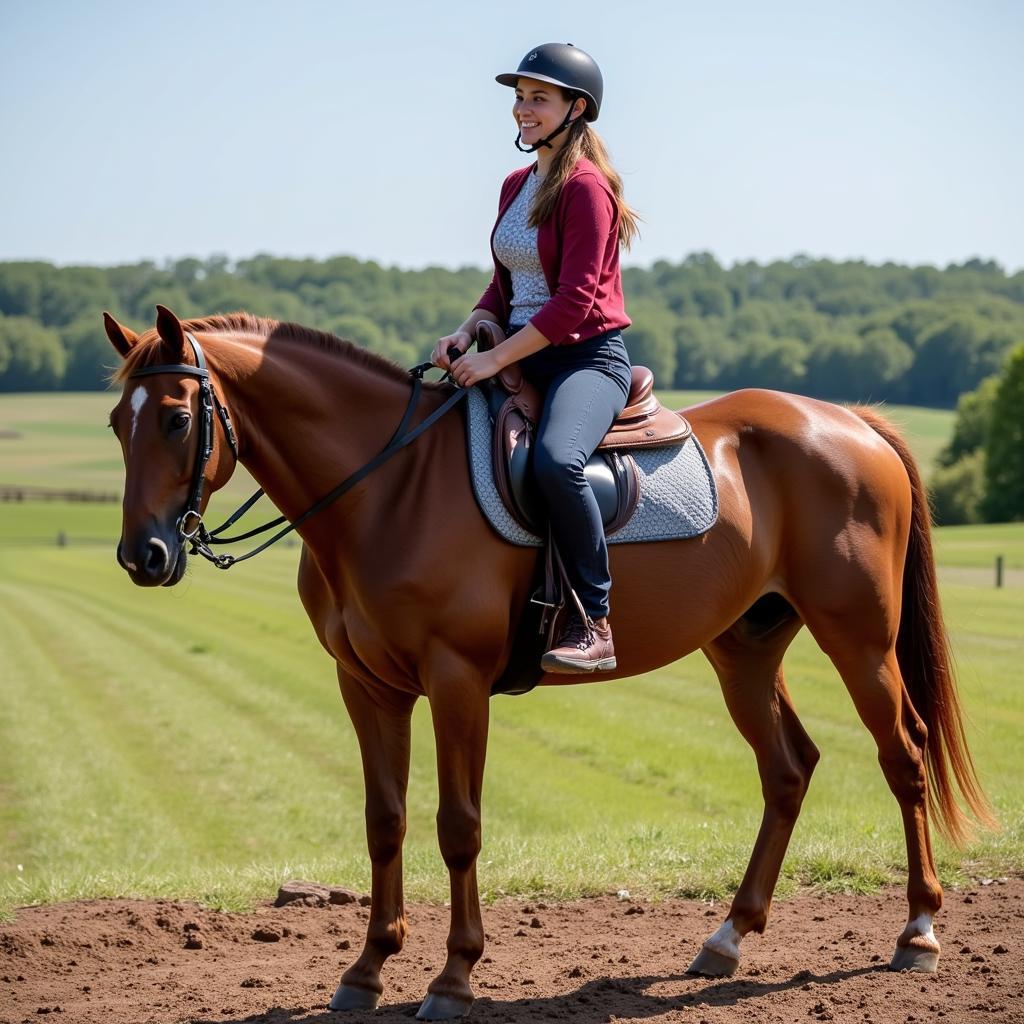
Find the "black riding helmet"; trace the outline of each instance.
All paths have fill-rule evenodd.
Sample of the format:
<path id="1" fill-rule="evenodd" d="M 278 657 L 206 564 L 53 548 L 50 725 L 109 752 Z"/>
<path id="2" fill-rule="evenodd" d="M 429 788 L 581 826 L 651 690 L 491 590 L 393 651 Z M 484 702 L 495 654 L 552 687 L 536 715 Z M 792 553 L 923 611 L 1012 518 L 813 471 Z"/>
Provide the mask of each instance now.
<path id="1" fill-rule="evenodd" d="M 586 108 L 582 116 L 589 122 L 596 121 L 599 114 L 603 93 L 603 79 L 598 65 L 590 55 L 569 43 L 547 43 L 533 49 L 523 58 L 515 72 L 496 75 L 496 82 L 515 88 L 520 77 L 526 77 L 560 86 L 573 94 L 573 100 L 580 95 L 586 99 Z M 520 144 L 521 132 L 514 143 L 521 151 L 532 152 L 545 145 L 551 148 L 550 141 L 568 127 L 571 122 L 571 107 L 563 123 L 552 133 L 526 150 Z"/>

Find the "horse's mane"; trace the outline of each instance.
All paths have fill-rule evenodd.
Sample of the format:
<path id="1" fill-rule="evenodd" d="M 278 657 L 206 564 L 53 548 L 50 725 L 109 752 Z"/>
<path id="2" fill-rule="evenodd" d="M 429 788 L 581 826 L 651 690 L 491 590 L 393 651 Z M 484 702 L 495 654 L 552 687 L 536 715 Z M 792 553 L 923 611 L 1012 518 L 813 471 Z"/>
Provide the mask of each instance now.
<path id="1" fill-rule="evenodd" d="M 347 360 L 376 371 L 398 381 L 409 382 L 409 371 L 387 358 L 330 333 L 291 322 L 283 322 L 240 311 L 181 321 L 183 329 L 188 332 L 220 334 L 234 332 L 256 335 L 272 340 L 284 340 L 319 346 L 323 350 L 336 353 Z M 165 357 L 162 351 L 162 340 L 154 328 L 141 336 L 112 378 L 113 383 L 121 383 L 135 370 L 160 363 Z"/>

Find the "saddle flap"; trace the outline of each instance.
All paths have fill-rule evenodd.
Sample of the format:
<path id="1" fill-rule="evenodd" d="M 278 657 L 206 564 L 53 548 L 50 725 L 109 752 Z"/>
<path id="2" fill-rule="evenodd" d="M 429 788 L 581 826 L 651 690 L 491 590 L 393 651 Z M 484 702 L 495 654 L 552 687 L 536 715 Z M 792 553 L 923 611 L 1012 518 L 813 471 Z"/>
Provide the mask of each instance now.
<path id="1" fill-rule="evenodd" d="M 533 424 L 524 417 L 513 396 L 506 398 L 494 418 L 491 453 L 493 479 L 501 500 L 521 527 L 538 535 L 542 534 L 547 517 L 544 500 L 532 474 L 532 452 Z M 635 462 L 626 452 L 594 452 L 584 468 L 584 474 L 597 500 L 607 536 L 613 534 L 629 521 L 639 501 L 639 479 Z"/>
<path id="2" fill-rule="evenodd" d="M 525 417 L 512 395 L 504 400 L 494 417 L 494 431 L 491 449 L 493 475 L 501 499 L 524 528 L 536 530 L 544 518 L 542 507 L 531 473 L 532 422 Z"/>
<path id="3" fill-rule="evenodd" d="M 599 503 L 606 530 L 609 534 L 623 527 L 635 510 L 639 498 L 639 486 L 635 461 L 616 450 L 621 449 L 680 444 L 690 436 L 691 428 L 686 419 L 663 407 L 654 394 L 654 376 L 650 369 L 639 365 L 633 368 L 628 402 L 583 470 Z M 523 528 L 538 533 L 545 518 L 542 499 L 530 472 L 532 439 L 543 405 L 539 391 L 524 375 L 516 362 L 499 372 L 486 390 L 494 426 L 491 454 L 493 478 L 502 501 Z M 507 338 L 498 323 L 485 319 L 476 326 L 477 350 L 487 352 L 504 343 Z"/>

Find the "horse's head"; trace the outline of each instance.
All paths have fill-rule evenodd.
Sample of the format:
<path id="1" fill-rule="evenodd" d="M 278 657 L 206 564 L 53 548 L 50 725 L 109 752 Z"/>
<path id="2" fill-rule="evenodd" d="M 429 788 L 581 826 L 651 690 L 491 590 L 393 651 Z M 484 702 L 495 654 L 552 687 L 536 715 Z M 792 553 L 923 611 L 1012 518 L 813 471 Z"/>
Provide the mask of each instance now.
<path id="1" fill-rule="evenodd" d="M 213 491 L 228 481 L 235 464 L 210 400 L 209 381 L 197 366 L 198 353 L 189 342 L 180 320 L 169 310 L 159 305 L 156 328 L 139 335 L 121 325 L 108 313 L 103 313 L 107 336 L 125 362 L 117 378 L 123 381 L 122 397 L 110 414 L 110 424 L 121 444 L 126 470 L 121 538 L 117 550 L 118 561 L 136 584 L 143 586 L 174 585 L 182 578 L 186 564 L 186 541 L 202 523 L 199 517 Z M 203 458 L 204 446 L 213 449 L 208 460 Z"/>

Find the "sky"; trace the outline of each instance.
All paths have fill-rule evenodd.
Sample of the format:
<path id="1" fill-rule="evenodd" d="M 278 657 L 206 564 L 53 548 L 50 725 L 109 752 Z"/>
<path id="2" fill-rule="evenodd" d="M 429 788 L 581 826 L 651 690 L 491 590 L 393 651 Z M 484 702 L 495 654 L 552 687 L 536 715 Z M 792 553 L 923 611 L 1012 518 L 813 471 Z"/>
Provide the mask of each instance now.
<path id="1" fill-rule="evenodd" d="M 512 91 L 493 82 L 542 41 L 573 42 L 597 59 L 605 79 L 605 101 L 597 127 L 624 181 L 626 199 L 642 216 L 642 237 L 623 262 L 643 266 L 708 250 L 724 263 L 810 256 L 943 265 L 976 257 L 995 259 L 1011 272 L 1024 267 L 1024 4 L 1015 0 L 813 0 L 719 0 L 632 0 L 535 3 L 287 0 L 178 0 L 173 4 L 88 0 L 0 0 L 0 260 L 31 259 L 99 265 L 220 254 L 237 259 L 260 253 L 299 257 L 346 254 L 406 268 L 489 264 L 488 240 L 503 176 L 531 159 L 513 148 Z"/>

